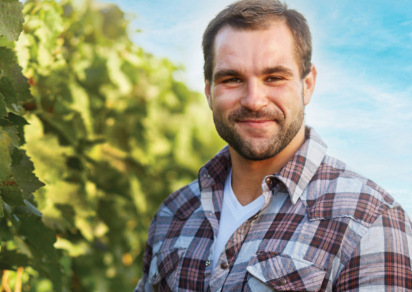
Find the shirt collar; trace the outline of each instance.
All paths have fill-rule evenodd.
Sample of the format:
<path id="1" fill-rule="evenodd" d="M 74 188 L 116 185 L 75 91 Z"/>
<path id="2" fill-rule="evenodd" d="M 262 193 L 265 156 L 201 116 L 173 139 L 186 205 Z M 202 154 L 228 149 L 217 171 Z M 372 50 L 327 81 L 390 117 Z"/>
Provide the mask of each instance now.
<path id="1" fill-rule="evenodd" d="M 291 198 L 292 203 L 295 204 L 309 184 L 323 160 L 326 154 L 327 146 L 322 140 L 315 130 L 307 126 L 305 130 L 306 139 L 304 143 L 289 162 L 277 173 L 273 175 L 284 184 Z"/>
<path id="2" fill-rule="evenodd" d="M 305 131 L 306 139 L 304 143 L 289 162 L 278 172 L 272 175 L 284 184 L 291 198 L 292 203 L 295 204 L 312 179 L 321 163 L 326 153 L 327 146 L 321 139 L 319 135 L 311 127 L 306 127 Z M 199 182 L 201 190 L 212 186 L 212 185 L 219 184 L 223 185 L 231 165 L 230 155 L 228 145 L 219 152 L 219 153 L 200 169 L 199 174 Z"/>
<path id="3" fill-rule="evenodd" d="M 208 188 L 216 184 L 224 184 L 226 178 L 229 171 L 231 167 L 231 162 L 229 148 L 230 147 L 226 146 L 199 170 L 199 178 L 200 188 L 203 189 Z"/>

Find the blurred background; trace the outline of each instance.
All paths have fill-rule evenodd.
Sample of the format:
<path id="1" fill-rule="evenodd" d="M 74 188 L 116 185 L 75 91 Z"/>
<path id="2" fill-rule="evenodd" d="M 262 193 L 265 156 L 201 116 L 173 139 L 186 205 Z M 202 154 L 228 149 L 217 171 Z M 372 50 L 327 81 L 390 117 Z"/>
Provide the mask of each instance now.
<path id="1" fill-rule="evenodd" d="M 30 84 L 30 96 L 20 103 L 24 109 L 17 111 L 7 102 L 7 123 L 0 123 L 10 145 L 21 147 L 30 159 L 19 159 L 40 181 L 25 198 L 23 207 L 11 199 L 4 199 L 4 214 L 0 218 L 0 251 L 1 289 L 5 291 L 132 291 L 141 275 L 142 257 L 150 221 L 163 199 L 173 191 L 196 178 L 198 169 L 225 145 L 215 132 L 210 112 L 203 94 L 201 36 L 209 20 L 231 1 L 223 0 L 194 1 L 184 0 L 168 1 L 162 0 L 140 1 L 115 0 L 107 2 L 71 0 L 31 0 L 24 3 L 22 31 L 16 42 L 6 44 L 0 37 L 0 46 L 7 46 L 16 53 L 15 61 Z M 412 46 L 412 3 L 408 1 L 386 1 L 336 2 L 293 0 L 285 2 L 306 16 L 312 30 L 314 51 L 313 62 L 318 68 L 318 81 L 314 96 L 306 109 L 306 122 L 318 131 L 329 147 L 329 154 L 348 162 L 351 167 L 384 187 L 412 214 L 412 84 L 412 61 L 410 57 Z M 13 165 L 17 159 L 15 155 L 9 154 Z M 18 134 L 20 143 L 12 143 Z"/>

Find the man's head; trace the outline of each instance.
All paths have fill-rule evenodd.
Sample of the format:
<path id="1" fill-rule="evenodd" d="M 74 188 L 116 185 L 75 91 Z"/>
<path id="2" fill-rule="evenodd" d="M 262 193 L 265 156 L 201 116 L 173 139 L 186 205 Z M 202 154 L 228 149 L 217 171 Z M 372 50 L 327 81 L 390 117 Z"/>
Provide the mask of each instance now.
<path id="1" fill-rule="evenodd" d="M 312 48 L 310 31 L 304 16 L 295 10 L 288 9 L 286 5 L 276 0 L 241 0 L 229 6 L 223 10 L 210 22 L 203 35 L 204 73 L 205 80 L 212 82 L 214 55 L 214 44 L 216 36 L 223 27 L 228 26 L 238 30 L 258 30 L 267 28 L 271 21 L 277 20 L 284 21 L 292 33 L 294 38 L 295 52 L 296 59 L 299 64 L 302 78 L 311 71 L 311 62 Z"/>
<path id="2" fill-rule="evenodd" d="M 296 151 L 296 146 L 304 141 L 304 108 L 309 102 L 315 85 L 316 69 L 310 64 L 310 34 L 303 16 L 295 12 L 291 13 L 303 21 L 307 36 L 302 55 L 296 35 L 303 33 L 294 32 L 290 27 L 289 22 L 297 26 L 295 21 L 287 21 L 284 15 L 285 7 L 275 0 L 244 0 L 231 6 L 218 15 L 211 23 L 205 33 L 205 40 L 209 38 L 210 43 L 204 42 L 205 48 L 209 47 L 211 53 L 206 58 L 205 70 L 206 78 L 205 91 L 209 105 L 213 112 L 213 117 L 218 133 L 239 155 L 248 160 L 265 160 L 275 156 L 286 148 L 285 153 Z M 305 56 L 305 62 L 301 61 L 300 55 Z"/>

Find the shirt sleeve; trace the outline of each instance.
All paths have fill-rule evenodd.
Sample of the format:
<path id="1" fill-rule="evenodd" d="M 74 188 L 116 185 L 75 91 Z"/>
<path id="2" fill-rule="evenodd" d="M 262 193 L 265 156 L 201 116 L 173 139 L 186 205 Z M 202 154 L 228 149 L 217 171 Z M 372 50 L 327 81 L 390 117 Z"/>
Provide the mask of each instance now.
<path id="1" fill-rule="evenodd" d="M 142 277 L 139 281 L 138 284 L 135 289 L 134 292 L 141 292 L 150 291 L 153 289 L 152 288 L 148 282 L 148 277 L 153 254 L 153 240 L 155 235 L 156 223 L 156 215 L 155 217 L 150 224 L 148 239 L 145 248 L 144 256 L 143 261 L 143 273 Z"/>
<path id="2" fill-rule="evenodd" d="M 374 223 L 363 237 L 354 252 L 351 258 L 344 267 L 336 281 L 333 290 L 338 291 L 412 291 L 412 285 L 411 256 L 412 250 L 412 227 L 411 220 L 400 206 L 392 208 L 388 208 Z"/>

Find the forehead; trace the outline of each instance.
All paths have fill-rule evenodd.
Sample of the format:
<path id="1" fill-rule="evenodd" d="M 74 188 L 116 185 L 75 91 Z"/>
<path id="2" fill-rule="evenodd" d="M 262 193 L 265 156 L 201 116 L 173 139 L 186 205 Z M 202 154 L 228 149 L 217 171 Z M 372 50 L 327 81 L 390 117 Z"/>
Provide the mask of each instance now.
<path id="1" fill-rule="evenodd" d="M 281 65 L 286 65 L 274 63 L 295 63 L 288 66 L 297 66 L 295 55 L 293 36 L 289 28 L 284 21 L 278 20 L 272 21 L 266 26 L 258 29 L 238 29 L 227 25 L 220 30 L 216 36 L 214 46 L 213 71 L 223 66 L 247 66 L 249 65 L 262 66 L 269 62 L 274 64 L 266 64 L 266 66 Z"/>

